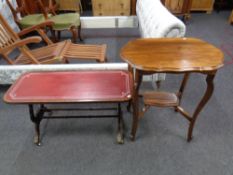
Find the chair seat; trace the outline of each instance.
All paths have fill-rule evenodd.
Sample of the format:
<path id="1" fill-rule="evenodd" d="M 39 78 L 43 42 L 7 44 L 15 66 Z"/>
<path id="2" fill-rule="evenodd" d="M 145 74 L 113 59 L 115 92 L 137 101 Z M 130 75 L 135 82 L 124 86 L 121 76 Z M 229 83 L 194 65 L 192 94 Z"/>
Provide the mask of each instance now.
<path id="1" fill-rule="evenodd" d="M 76 27 L 80 26 L 80 17 L 79 13 L 67 13 L 65 14 L 61 14 L 50 17 L 50 21 L 51 19 L 54 23 L 53 28 L 55 30 L 66 30 L 72 27 L 72 26 Z"/>
<path id="2" fill-rule="evenodd" d="M 24 17 L 20 20 L 20 26 L 21 28 L 25 28 L 30 27 L 36 25 L 40 23 L 43 23 L 45 20 L 45 18 L 43 14 L 32 14 L 28 15 Z M 50 14 L 49 16 L 51 16 Z"/>

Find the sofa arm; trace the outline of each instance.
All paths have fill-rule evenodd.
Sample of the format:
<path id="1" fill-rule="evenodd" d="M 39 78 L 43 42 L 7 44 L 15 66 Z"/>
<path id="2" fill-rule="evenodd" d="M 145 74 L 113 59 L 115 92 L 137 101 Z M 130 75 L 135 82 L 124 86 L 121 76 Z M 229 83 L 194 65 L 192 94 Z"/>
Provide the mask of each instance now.
<path id="1" fill-rule="evenodd" d="M 136 5 L 137 16 L 139 21 L 139 25 L 141 36 L 144 38 L 153 38 L 172 37 L 182 37 L 185 35 L 186 29 L 184 23 L 168 11 L 165 7 L 160 1 L 161 0 L 137 0 L 137 7 Z"/>

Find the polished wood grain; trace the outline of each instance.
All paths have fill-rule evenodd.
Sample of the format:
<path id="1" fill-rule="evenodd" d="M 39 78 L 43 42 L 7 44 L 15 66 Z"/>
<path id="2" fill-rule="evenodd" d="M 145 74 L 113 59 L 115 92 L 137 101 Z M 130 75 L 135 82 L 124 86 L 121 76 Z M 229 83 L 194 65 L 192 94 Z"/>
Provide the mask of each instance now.
<path id="1" fill-rule="evenodd" d="M 193 0 L 191 7 L 191 11 L 206 11 L 207 13 L 211 13 L 213 9 L 214 1 L 215 0 Z"/>
<path id="2" fill-rule="evenodd" d="M 179 101 L 175 93 L 162 92 L 158 91 L 145 91 L 147 92 L 143 93 L 144 103 L 146 105 L 154 106 L 152 105 L 163 107 L 173 107 L 178 105 Z"/>
<path id="3" fill-rule="evenodd" d="M 113 0 L 109 1 L 103 0 L 92 0 L 93 15 L 96 16 L 129 16 L 130 14 L 130 8 L 131 10 L 130 3 L 132 1 L 128 0 Z"/>
<path id="4" fill-rule="evenodd" d="M 193 132 L 194 126 L 199 114 L 206 104 L 212 95 L 214 88 L 214 83 L 213 83 L 217 70 L 223 66 L 223 53 L 216 47 L 202 40 L 193 38 L 176 38 L 150 39 L 139 39 L 131 41 L 124 46 L 121 50 L 121 55 L 122 59 L 129 63 L 131 71 L 135 70 L 134 83 L 133 110 L 133 119 L 131 133 L 132 140 L 134 140 L 138 126 L 139 117 L 142 117 L 150 106 L 165 107 L 174 107 L 176 112 L 178 112 L 189 121 L 189 128 L 187 134 L 187 141 L 191 141 Z M 142 111 L 140 111 L 139 99 L 139 90 L 143 75 L 151 74 L 160 72 L 175 73 L 179 74 L 183 72 L 184 77 L 177 93 L 155 92 L 146 92 L 144 95 L 144 107 Z M 190 74 L 193 72 L 197 72 L 206 75 L 206 79 L 207 87 L 204 95 L 195 109 L 193 114 L 190 114 L 181 107 L 182 96 Z"/>
<path id="5" fill-rule="evenodd" d="M 219 49 L 212 45 L 206 42 L 199 39 L 191 38 L 164 38 L 162 39 L 139 39 L 131 41 L 122 48 L 121 52 L 121 56 L 123 60 L 124 60 L 134 67 L 140 70 L 146 71 L 167 72 L 182 72 L 195 71 L 195 72 L 202 71 L 212 71 L 217 69 L 223 66 L 223 53 Z"/>

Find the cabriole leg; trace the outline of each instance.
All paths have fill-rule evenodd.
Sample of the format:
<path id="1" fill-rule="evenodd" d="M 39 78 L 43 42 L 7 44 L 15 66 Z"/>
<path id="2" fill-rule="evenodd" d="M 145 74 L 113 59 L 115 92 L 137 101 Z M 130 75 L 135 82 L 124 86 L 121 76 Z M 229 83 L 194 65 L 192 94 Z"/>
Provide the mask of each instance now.
<path id="1" fill-rule="evenodd" d="M 187 140 L 188 142 L 192 140 L 192 135 L 194 126 L 199 113 L 200 113 L 203 108 L 208 101 L 212 95 L 214 89 L 214 85 L 213 81 L 215 76 L 215 72 L 214 74 L 211 74 L 207 75 L 206 81 L 207 83 L 207 88 L 205 93 L 203 97 L 197 107 L 190 122 L 190 125 L 189 126 Z"/>
<path id="2" fill-rule="evenodd" d="M 138 98 L 139 94 L 139 90 L 142 79 L 142 76 L 139 71 L 136 71 L 135 76 L 135 80 L 133 96 L 132 102 L 133 104 L 133 118 L 131 134 L 131 140 L 133 141 L 135 140 L 136 132 L 138 127 L 139 113 L 139 103 Z"/>

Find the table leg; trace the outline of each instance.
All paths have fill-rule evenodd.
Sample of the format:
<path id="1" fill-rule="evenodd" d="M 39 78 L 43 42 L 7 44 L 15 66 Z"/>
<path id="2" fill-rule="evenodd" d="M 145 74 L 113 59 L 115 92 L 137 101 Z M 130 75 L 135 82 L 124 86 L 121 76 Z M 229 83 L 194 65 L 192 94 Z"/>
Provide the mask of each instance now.
<path id="1" fill-rule="evenodd" d="M 121 108 L 121 104 L 119 102 L 118 105 L 118 124 L 117 139 L 117 143 L 122 144 L 124 143 L 124 126 L 123 121 Z"/>
<path id="2" fill-rule="evenodd" d="M 139 95 L 139 90 L 142 80 L 142 73 L 140 73 L 137 69 L 135 73 L 135 78 L 134 82 L 135 82 L 134 86 L 133 99 L 132 98 L 133 106 L 133 119 L 131 133 L 131 140 L 134 141 L 135 139 L 136 132 L 138 127 L 139 113 L 139 99 L 138 101 Z"/>
<path id="3" fill-rule="evenodd" d="M 189 78 L 190 73 L 185 73 L 185 74 L 182 81 L 180 88 L 177 94 L 178 100 L 179 98 L 179 102 L 178 106 L 180 106 L 182 97 L 183 95 L 184 90 Z M 175 110 L 177 112 L 178 112 L 177 107 L 176 105 Z"/>
<path id="4" fill-rule="evenodd" d="M 35 114 L 34 112 L 34 108 L 32 104 L 29 104 L 29 108 L 30 118 L 32 122 L 33 122 L 35 126 L 35 130 L 34 143 L 39 146 L 41 145 L 40 130 L 40 123 L 43 117 L 43 112 L 44 114 L 43 108 L 43 104 L 41 107 L 39 111 Z"/>
<path id="5" fill-rule="evenodd" d="M 198 115 L 201 111 L 212 95 L 214 89 L 214 85 L 213 81 L 215 76 L 215 73 L 211 74 L 208 74 L 206 80 L 207 84 L 207 88 L 205 93 L 203 97 L 199 103 L 194 113 L 192 118 L 191 119 L 189 127 L 188 132 L 187 140 L 188 142 L 192 140 L 192 136 L 193 130 L 195 124 L 196 118 L 197 120 Z"/>

